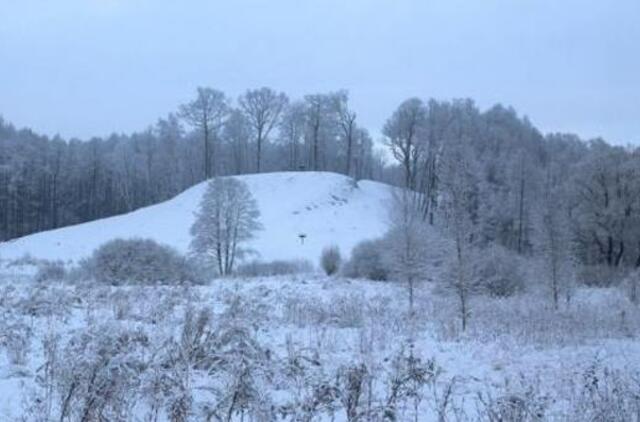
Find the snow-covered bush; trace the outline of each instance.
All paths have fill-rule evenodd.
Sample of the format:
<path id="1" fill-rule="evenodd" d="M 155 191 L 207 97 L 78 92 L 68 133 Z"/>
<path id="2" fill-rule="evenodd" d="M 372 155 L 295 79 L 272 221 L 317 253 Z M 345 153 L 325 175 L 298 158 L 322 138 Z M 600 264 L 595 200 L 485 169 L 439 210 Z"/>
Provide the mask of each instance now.
<path id="1" fill-rule="evenodd" d="M 513 253 L 499 246 L 493 246 L 476 252 L 477 256 L 475 260 L 475 276 L 488 295 L 496 297 L 508 297 L 524 290 L 524 277 L 520 270 L 521 263 L 518 257 Z"/>
<path id="2" fill-rule="evenodd" d="M 276 261 L 264 262 L 256 260 L 238 266 L 236 270 L 236 275 L 244 277 L 255 277 L 266 276 L 287 275 L 313 272 L 313 266 L 308 260 L 274 260 Z"/>
<path id="3" fill-rule="evenodd" d="M 322 251 L 320 262 L 322 268 L 327 275 L 333 275 L 339 271 L 342 260 L 341 255 L 338 246 L 329 246 Z"/>
<path id="4" fill-rule="evenodd" d="M 196 269 L 192 264 L 170 247 L 158 243 L 150 239 L 115 239 L 104 244 L 95 251 L 90 259 L 83 264 L 86 271 L 97 281 L 114 285 L 127 284 L 171 284 L 196 283 L 201 281 Z"/>
<path id="5" fill-rule="evenodd" d="M 545 413 L 548 402 L 547 397 L 537 395 L 532 391 L 528 391 L 523 394 L 510 394 L 494 397 L 489 393 L 479 392 L 477 398 L 479 413 L 483 419 L 489 422 L 518 421 L 521 422 L 536 422 L 545 420 Z"/>
<path id="6" fill-rule="evenodd" d="M 355 278 L 362 278 L 379 281 L 387 280 L 389 276 L 389 270 L 385 264 L 383 254 L 384 240 L 366 240 L 357 244 L 352 251 L 350 259 L 345 264 L 343 268 L 343 272 L 346 277 Z"/>
<path id="7" fill-rule="evenodd" d="M 624 286 L 627 291 L 628 296 L 630 301 L 635 305 L 639 304 L 640 300 L 640 270 L 636 270 L 629 273 L 624 281 Z"/>
<path id="8" fill-rule="evenodd" d="M 584 265 L 580 267 L 578 277 L 579 282 L 587 286 L 594 287 L 607 287 L 619 285 L 626 275 L 625 271 L 618 268 L 605 265 Z"/>
<path id="9" fill-rule="evenodd" d="M 66 275 L 66 269 L 62 261 L 43 261 L 38 266 L 38 270 L 35 277 L 36 281 L 40 282 L 53 281 L 61 281 L 65 279 Z"/>
<path id="10" fill-rule="evenodd" d="M 136 392 L 141 380 L 141 374 L 145 367 L 144 352 L 148 343 L 148 336 L 139 329 L 127 329 L 112 324 L 100 326 L 91 326 L 74 333 L 62 350 L 63 359 L 57 359 L 54 363 L 55 378 L 48 381 L 53 385 L 41 385 L 45 390 L 51 388 L 56 391 L 59 401 L 56 406 L 59 420 L 128 420 L 132 418 L 131 409 L 138 399 Z"/>
<path id="11" fill-rule="evenodd" d="M 0 347 L 4 348 L 10 363 L 17 365 L 23 365 L 27 363 L 27 357 L 30 350 L 31 340 L 33 334 L 32 330 L 24 319 L 19 318 L 17 315 L 9 314 L 0 317 Z"/>
<path id="12" fill-rule="evenodd" d="M 367 304 L 363 297 L 354 294 L 344 295 L 335 294 L 327 300 L 316 298 L 297 297 L 293 296 L 287 298 L 284 304 L 284 317 L 286 321 L 301 327 L 327 325 L 343 328 L 354 327 L 361 327 L 364 320 L 364 312 L 367 308 Z"/>
<path id="13" fill-rule="evenodd" d="M 14 309 L 22 314 L 32 317 L 55 317 L 65 319 L 71 312 L 73 306 L 79 304 L 81 299 L 69 289 L 57 286 L 52 286 L 45 284 L 38 284 L 25 295 L 15 302 Z"/>
<path id="14" fill-rule="evenodd" d="M 606 367 L 596 360 L 589 365 L 575 381 L 573 395 L 571 402 L 572 407 L 568 413 L 572 416 L 567 421 L 582 421 L 586 420 L 616 422 L 637 421 L 640 415 L 640 373 L 615 370 Z"/>

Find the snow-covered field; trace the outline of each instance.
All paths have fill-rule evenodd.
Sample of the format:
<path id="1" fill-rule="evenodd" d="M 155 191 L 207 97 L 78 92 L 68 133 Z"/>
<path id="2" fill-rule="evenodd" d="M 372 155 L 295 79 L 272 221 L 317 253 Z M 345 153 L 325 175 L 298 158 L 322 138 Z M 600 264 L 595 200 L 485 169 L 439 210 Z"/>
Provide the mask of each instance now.
<path id="1" fill-rule="evenodd" d="M 600 420 L 596 413 L 612 409 L 626 418 L 639 409 L 640 365 L 640 314 L 615 290 L 579 290 L 571 308 L 554 314 L 534 294 L 506 300 L 475 301 L 468 333 L 460 333 L 452 299 L 435 293 L 432 284 L 419 285 L 417 304 L 419 311 L 415 327 L 406 319 L 406 291 L 401 284 L 330 278 L 315 274 L 249 279 L 224 279 L 202 287 L 116 287 L 3 281 L 0 292 L 4 352 L 0 362 L 0 419 L 17 421 L 22 414 L 29 420 L 59 420 L 62 405 L 68 395 L 71 420 L 82 420 L 82 411 L 91 405 L 102 410 L 102 420 L 152 420 L 156 411 L 160 421 L 186 397 L 191 421 L 207 420 L 206 415 L 225 414 L 230 407 L 230 392 L 242 389 L 244 413 L 251 420 L 347 420 L 349 405 L 365 420 L 382 420 L 384 412 L 392 412 L 398 420 L 473 420 Z M 522 411 L 523 418 L 491 418 Z M 408 347 L 410 337 L 416 342 L 412 353 Z"/>
<path id="2" fill-rule="evenodd" d="M 335 244 L 347 255 L 353 246 L 362 240 L 384 235 L 388 222 L 388 204 L 390 200 L 390 187 L 384 184 L 370 181 L 359 181 L 356 186 L 352 179 L 334 173 L 312 172 L 279 173 L 237 176 L 241 180 L 246 182 L 258 204 L 261 214 L 260 221 L 264 228 L 248 246 L 259 254 L 253 257 L 264 261 L 306 259 L 315 264 L 323 248 Z M 171 200 L 126 214 L 69 227 L 35 234 L 0 244 L 0 257 L 7 259 L 16 259 L 28 254 L 35 258 L 52 260 L 75 261 L 91 254 L 95 248 L 111 239 L 137 237 L 150 238 L 174 247 L 181 252 L 187 252 L 191 238 L 189 231 L 194 219 L 194 215 L 205 188 L 204 182 L 189 189 Z M 300 238 L 300 233 L 306 235 L 303 243 Z"/>

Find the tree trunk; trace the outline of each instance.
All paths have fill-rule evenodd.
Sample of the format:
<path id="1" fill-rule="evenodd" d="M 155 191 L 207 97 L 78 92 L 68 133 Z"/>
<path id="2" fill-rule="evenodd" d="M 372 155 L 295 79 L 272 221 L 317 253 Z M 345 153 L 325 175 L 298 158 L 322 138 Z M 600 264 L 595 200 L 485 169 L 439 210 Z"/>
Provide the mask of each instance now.
<path id="1" fill-rule="evenodd" d="M 313 132 L 313 167 L 314 171 L 318 171 L 319 169 L 319 122 L 314 123 Z"/>
<path id="2" fill-rule="evenodd" d="M 525 188 L 524 171 L 524 167 L 522 163 L 521 166 L 520 190 L 519 203 L 519 218 L 518 237 L 517 248 L 518 254 L 522 253 L 523 234 L 524 202 L 524 194 Z"/>
<path id="3" fill-rule="evenodd" d="M 263 135 L 262 134 L 262 128 L 260 128 L 259 130 L 258 128 L 257 141 L 257 166 L 256 164 L 257 173 L 261 173 L 261 157 L 262 139 Z"/>
<path id="4" fill-rule="evenodd" d="M 204 130 L 204 175 L 206 181 L 211 177 L 210 161 L 209 140 L 209 132 L 208 127 L 205 123 Z"/>
<path id="5" fill-rule="evenodd" d="M 351 171 L 352 149 L 352 140 L 353 136 L 352 133 L 353 131 L 351 127 L 350 127 L 348 131 L 347 138 L 347 151 L 345 175 L 350 176 Z"/>

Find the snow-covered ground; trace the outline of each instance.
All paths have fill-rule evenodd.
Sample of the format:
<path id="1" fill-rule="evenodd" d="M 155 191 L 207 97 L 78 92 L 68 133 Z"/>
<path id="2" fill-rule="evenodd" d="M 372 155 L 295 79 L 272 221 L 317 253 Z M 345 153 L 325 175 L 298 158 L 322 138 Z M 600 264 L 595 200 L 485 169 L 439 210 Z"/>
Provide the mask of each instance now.
<path id="1" fill-rule="evenodd" d="M 417 305 L 420 313 L 412 330 L 406 319 L 406 289 L 400 284 L 331 278 L 310 273 L 284 277 L 220 280 L 207 287 L 115 287 L 92 285 L 39 284 L 34 282 L 0 283 L 3 330 L 9 328 L 17 337 L 27 333 L 24 361 L 19 362 L 20 347 L 12 343 L 0 359 L 0 420 L 14 420 L 29 412 L 48 412 L 57 420 L 61 403 L 76 374 L 86 373 L 92 365 L 112 371 L 130 358 L 142 365 L 126 374 L 135 380 L 125 390 L 134 407 L 125 419 L 137 415 L 142 421 L 151 410 L 149 386 L 154 366 L 160 364 L 168 378 L 176 376 L 161 357 L 178 343 L 183 351 L 186 331 L 185 308 L 194 308 L 197 322 L 201 312 L 212 312 L 212 318 L 195 327 L 204 327 L 192 342 L 202 345 L 214 337 L 212 353 L 231 357 L 232 365 L 206 370 L 194 363 L 188 377 L 193 400 L 191 421 L 203 420 L 206 406 L 224 402 L 220 387 L 235 385 L 234 371 L 239 361 L 250 366 L 252 388 L 259 388 L 259 401 L 283 412 L 295 408 L 298 416 L 307 411 L 304 403 L 321 383 L 336 389 L 334 409 L 320 408 L 312 420 L 347 420 L 342 404 L 349 385 L 342 377 L 363 367 L 372 384 L 365 384 L 358 412 L 375 411 L 388 400 L 392 380 L 408 372 L 399 358 L 413 336 L 415 344 L 413 355 L 437 374 L 420 388 L 417 421 L 438 420 L 438 409 L 443 407 L 448 420 L 490 420 L 486 411 L 503 411 L 504 400 L 511 400 L 545 416 L 539 419 L 508 419 L 504 420 L 581 420 L 576 412 L 596 412 L 626 400 L 640 372 L 639 316 L 637 309 L 624 308 L 624 298 L 615 291 L 580 290 L 571 308 L 557 314 L 543 313 L 545 306 L 533 296 L 496 302 L 479 301 L 475 303 L 468 333 L 458 332 L 453 299 L 436 295 L 430 283 L 419 286 Z M 398 420 L 414 420 L 415 398 L 404 389 L 395 407 Z M 107 366 L 104 360 L 112 340 L 133 342 L 133 332 L 145 339 L 136 347 L 126 344 L 110 353 L 118 353 Z M 600 315 L 614 303 L 627 310 L 625 323 L 616 315 Z M 73 393 L 74 412 L 81 412 L 85 392 L 79 386 Z M 159 401 L 161 422 L 175 391 L 171 389 Z M 568 324 L 561 342 L 556 339 L 558 318 Z M 542 314 L 546 323 L 538 324 L 529 322 L 527 312 Z M 50 384 L 46 383 L 47 356 L 55 363 Z M 248 337 L 228 341 L 245 328 Z M 52 386 L 53 395 L 47 398 L 45 385 Z M 54 354 L 44 355 L 47 341 Z M 90 382 L 83 375 L 78 375 L 79 384 Z M 280 420 L 300 420 L 290 414 Z M 48 410 L 38 407 L 51 400 Z M 450 386 L 452 396 L 444 400 Z M 103 335 L 108 345 L 100 343 Z"/>
<path id="2" fill-rule="evenodd" d="M 260 220 L 264 228 L 248 246 L 259 254 L 255 257 L 264 261 L 305 259 L 315 264 L 323 248 L 332 245 L 338 245 L 343 253 L 347 255 L 358 241 L 383 236 L 388 224 L 388 204 L 390 200 L 390 187 L 384 184 L 368 181 L 359 181 L 356 185 L 352 179 L 334 173 L 316 172 L 283 172 L 266 174 L 237 176 L 246 182 L 258 204 L 261 214 Z M 0 244 L 0 256 L 4 259 L 16 259 L 26 255 L 41 259 L 69 261 L 76 261 L 91 254 L 96 247 L 111 239 L 137 237 L 150 238 L 172 246 L 182 252 L 187 252 L 191 238 L 189 229 L 193 222 L 195 213 L 206 185 L 202 182 L 170 200 L 126 214 L 77 225 L 35 234 Z M 303 244 L 300 238 L 300 233 L 306 235 Z"/>

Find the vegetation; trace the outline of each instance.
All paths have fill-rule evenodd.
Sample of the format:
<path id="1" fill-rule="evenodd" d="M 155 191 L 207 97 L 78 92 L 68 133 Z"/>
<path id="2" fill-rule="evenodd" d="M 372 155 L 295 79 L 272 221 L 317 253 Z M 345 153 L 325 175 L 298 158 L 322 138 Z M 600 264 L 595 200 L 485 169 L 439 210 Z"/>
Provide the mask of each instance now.
<path id="1" fill-rule="evenodd" d="M 150 239 L 116 239 L 106 243 L 97 249 L 90 258 L 83 265 L 84 272 L 93 277 L 96 281 L 113 285 L 128 284 L 177 284 L 199 282 L 197 272 L 189 262 L 170 247 L 159 244 Z"/>

